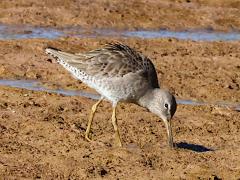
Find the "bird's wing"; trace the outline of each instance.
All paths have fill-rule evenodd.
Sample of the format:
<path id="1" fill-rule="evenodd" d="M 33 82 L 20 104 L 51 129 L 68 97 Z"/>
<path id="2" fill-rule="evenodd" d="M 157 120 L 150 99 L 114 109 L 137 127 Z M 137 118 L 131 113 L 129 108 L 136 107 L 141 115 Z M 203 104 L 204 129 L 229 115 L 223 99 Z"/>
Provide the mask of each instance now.
<path id="1" fill-rule="evenodd" d="M 81 54 L 72 54 L 60 51 L 55 49 L 49 48 L 45 49 L 47 53 L 52 55 L 57 59 L 59 59 L 80 70 L 91 76 L 102 78 L 122 77 L 130 73 L 138 74 L 142 76 L 154 87 L 159 87 L 158 82 L 157 76 L 154 65 L 148 58 L 126 45 L 121 44 L 117 43 L 118 44 L 107 44 L 104 48 L 98 49 Z"/>

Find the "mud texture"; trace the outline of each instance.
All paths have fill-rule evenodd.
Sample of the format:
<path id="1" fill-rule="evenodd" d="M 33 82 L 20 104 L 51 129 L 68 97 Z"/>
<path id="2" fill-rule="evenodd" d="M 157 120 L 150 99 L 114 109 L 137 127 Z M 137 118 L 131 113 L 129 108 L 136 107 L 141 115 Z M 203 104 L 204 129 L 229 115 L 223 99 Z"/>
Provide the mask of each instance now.
<path id="1" fill-rule="evenodd" d="M 240 1 L 236 0 L 171 0 L 130 0 L 126 1 L 116 0 L 92 0 L 88 1 L 82 0 L 43 0 L 39 1 L 31 0 L 20 0 L 16 1 L 0 1 L 0 22 L 10 24 L 30 24 L 34 25 L 63 27 L 68 26 L 79 26 L 87 28 L 105 28 L 128 29 L 155 29 L 164 28 L 176 30 L 195 29 L 211 29 L 227 31 L 235 30 L 239 30 L 240 24 L 239 12 L 240 6 Z"/>
<path id="2" fill-rule="evenodd" d="M 88 114 L 94 101 L 79 97 L 69 97 L 41 92 L 36 92 L 4 87 L 0 87 L 1 157 L 1 173 L 2 177 L 51 178 L 97 178 L 104 177 L 112 179 L 128 179 L 134 178 L 138 179 L 195 178 L 203 179 L 226 178 L 237 179 L 240 175 L 239 141 L 240 117 L 239 112 L 216 106 L 189 106 L 179 105 L 177 112 L 173 120 L 173 128 L 175 143 L 180 147 L 175 150 L 169 150 L 167 146 L 166 131 L 163 124 L 159 118 L 136 105 L 122 104 L 118 107 L 118 116 L 120 131 L 124 144 L 124 148 L 120 149 L 115 146 L 113 136 L 113 130 L 110 119 L 111 115 L 111 105 L 105 101 L 100 107 L 94 121 L 91 136 L 95 142 L 89 143 L 84 138 L 84 132 L 86 128 Z M 142 40 L 133 39 L 121 41 L 140 50 L 151 58 L 156 66 L 160 82 L 163 87 L 168 88 L 180 99 L 196 99 L 208 102 L 225 101 L 239 103 L 240 95 L 239 87 L 240 81 L 239 42 L 202 42 L 180 41 L 173 39 Z M 11 79 L 36 79 L 42 81 L 50 88 L 81 89 L 87 91 L 93 91 L 80 82 L 70 76 L 67 72 L 44 53 L 44 47 L 53 46 L 71 52 L 81 52 L 99 47 L 112 40 L 98 39 L 73 39 L 69 38 L 58 40 L 17 40 L 0 42 L 1 58 L 1 77 Z"/>
<path id="3" fill-rule="evenodd" d="M 176 113 L 172 121 L 174 138 L 177 149 L 170 150 L 167 145 L 166 129 L 160 119 L 143 108 L 130 104 L 120 104 L 117 109 L 118 122 L 124 147 L 120 148 L 116 147 L 113 136 L 113 129 L 110 118 L 112 110 L 109 102 L 102 103 L 96 114 L 93 124 L 91 134 L 93 142 L 89 143 L 84 138 L 89 113 L 94 101 L 83 97 L 61 95 L 0 86 L 0 179 L 151 179 L 240 179 L 240 113 L 234 109 L 211 105 L 194 106 L 188 105 L 179 105 Z M 240 41 L 216 42 L 200 42 L 170 38 L 161 39 L 113 38 L 73 38 L 69 37 L 52 40 L 43 39 L 9 40 L 0 41 L 0 79 L 32 79 L 42 81 L 47 88 L 60 88 L 76 90 L 95 91 L 75 79 L 51 58 L 44 53 L 44 49 L 49 46 L 75 53 L 86 51 L 101 47 L 106 43 L 119 41 L 137 49 L 149 57 L 156 67 L 159 80 L 162 87 L 168 89 L 175 94 L 178 99 L 185 99 L 198 100 L 206 102 L 228 102 L 240 104 Z M 142 28 L 152 29 L 157 28 L 166 28 L 179 30 L 189 28 L 210 28 L 229 31 L 239 28 L 240 19 L 239 12 L 240 5 L 238 1 L 206 1 L 202 0 L 178 1 L 117 1 L 40 1 L 21 0 L 17 1 L 0 1 L 0 22 L 11 24 L 27 24 L 60 27 L 78 25 L 89 28 L 117 28 L 121 29 Z"/>

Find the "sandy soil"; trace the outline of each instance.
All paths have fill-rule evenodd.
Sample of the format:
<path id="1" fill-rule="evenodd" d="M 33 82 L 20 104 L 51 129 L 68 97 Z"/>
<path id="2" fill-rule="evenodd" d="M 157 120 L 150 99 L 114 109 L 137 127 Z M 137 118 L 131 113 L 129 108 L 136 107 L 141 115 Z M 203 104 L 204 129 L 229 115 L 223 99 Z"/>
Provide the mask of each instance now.
<path id="1" fill-rule="evenodd" d="M 17 1 L 0 1 L 0 22 L 10 24 L 29 24 L 45 26 L 55 26 L 59 27 L 66 26 L 79 25 L 82 27 L 93 28 L 106 28 L 108 27 L 120 29 L 152 29 L 165 28 L 177 30 L 182 29 L 199 29 L 214 29 L 227 31 L 235 30 L 239 30 L 240 24 L 239 12 L 240 6 L 240 1 L 236 0 L 171 0 L 130 0 L 126 1 L 114 0 L 92 0 L 88 1 L 82 0 L 57 0 L 53 1 L 45 0 L 38 1 L 32 0 L 19 0 Z"/>
<path id="2" fill-rule="evenodd" d="M 114 179 L 126 179 L 130 178 L 143 179 L 150 177 L 154 179 L 179 178 L 208 179 L 225 178 L 235 179 L 240 177 L 239 139 L 240 119 L 239 112 L 215 106 L 196 107 L 180 105 L 173 121 L 173 129 L 175 140 L 179 147 L 175 150 L 168 150 L 166 143 L 166 131 L 160 119 L 143 109 L 134 105 L 121 104 L 118 109 L 119 126 L 124 144 L 124 148 L 120 149 L 114 145 L 113 136 L 113 131 L 110 119 L 111 113 L 111 105 L 107 102 L 102 105 L 97 114 L 93 125 L 92 134 L 95 143 L 89 143 L 84 140 L 84 132 L 86 128 L 87 118 L 93 100 L 79 97 L 67 97 L 41 92 L 35 92 L 4 87 L 0 87 L 1 152 L 1 176 L 6 177 L 57 178 L 97 178 L 104 177 Z M 220 101 L 239 102 L 240 96 L 239 86 L 240 82 L 239 42 L 202 42 L 180 41 L 173 39 L 142 40 L 132 39 L 124 42 L 140 50 L 151 58 L 156 66 L 162 86 L 171 90 L 179 99 L 195 99 L 212 102 Z M 43 49 L 47 46 L 54 46 L 72 52 L 81 52 L 99 47 L 112 40 L 100 39 L 82 39 L 69 38 L 54 41 L 44 40 L 17 40 L 0 42 L 0 49 L 2 53 L 0 61 L 2 78 L 19 79 L 38 79 L 51 88 L 80 89 L 92 91 L 83 84 L 75 80 L 61 67 L 44 54 Z"/>
<path id="3" fill-rule="evenodd" d="M 184 105 L 179 105 L 173 121 L 173 128 L 174 140 L 178 148 L 171 150 L 167 147 L 166 131 L 160 119 L 142 108 L 132 104 L 120 104 L 117 109 L 119 125 L 124 147 L 120 148 L 115 146 L 111 121 L 111 103 L 105 102 L 100 105 L 95 117 L 91 133 L 93 143 L 87 142 L 84 138 L 89 111 L 95 101 L 82 97 L 73 96 L 71 97 L 43 92 L 38 92 L 0 86 L 0 177 L 5 179 L 110 179 L 240 179 L 240 113 L 230 108 L 225 108 L 215 105 L 198 106 Z M 37 79 L 50 88 L 59 88 L 90 91 L 94 91 L 70 76 L 67 72 L 44 53 L 44 48 L 51 46 L 71 52 L 82 52 L 103 46 L 106 42 L 120 41 L 135 48 L 151 58 L 157 69 L 158 77 L 162 87 L 170 89 L 179 99 L 201 100 L 207 102 L 225 102 L 240 103 L 240 42 L 201 42 L 177 40 L 172 38 L 148 40 L 141 39 L 79 38 L 63 38 L 55 40 L 38 39 L 22 40 L 10 40 L 0 41 L 0 79 Z M 132 1 L 123 2 L 117 1 L 100 3 L 100 1 L 60 1 L 38 1 L 23 0 L 19 1 L 0 1 L 0 22 L 12 24 L 23 23 L 48 26 L 79 25 L 90 28 L 97 27 L 132 28 L 168 28 L 172 29 L 199 28 L 212 28 L 220 30 L 231 30 L 239 27 L 239 11 L 240 5 L 238 1 L 194 1 Z"/>

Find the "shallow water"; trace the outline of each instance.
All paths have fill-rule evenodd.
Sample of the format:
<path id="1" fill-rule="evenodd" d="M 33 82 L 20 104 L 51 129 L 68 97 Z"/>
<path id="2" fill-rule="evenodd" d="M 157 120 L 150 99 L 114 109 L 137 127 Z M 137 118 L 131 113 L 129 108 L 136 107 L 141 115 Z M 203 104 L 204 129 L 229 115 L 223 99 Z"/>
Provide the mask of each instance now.
<path id="1" fill-rule="evenodd" d="M 36 91 L 41 91 L 45 92 L 52 93 L 60 94 L 68 96 L 79 96 L 88 98 L 92 99 L 97 100 L 101 97 L 100 96 L 99 94 L 90 93 L 83 91 L 72 90 L 58 89 L 50 89 L 44 86 L 41 82 L 33 80 L 14 80 L 0 79 L 0 86 L 5 86 L 18 88 Z M 186 100 L 178 99 L 177 102 L 178 104 L 189 105 L 195 105 L 193 106 L 202 105 L 216 105 L 227 108 L 231 108 L 237 111 L 240 111 L 240 104 L 233 103 L 229 102 L 220 102 L 212 103 L 197 101 L 190 100 Z"/>
<path id="2" fill-rule="evenodd" d="M 122 31 L 111 29 L 97 29 L 89 31 L 80 27 L 69 27 L 58 29 L 60 28 L 36 27 L 25 25 L 8 25 L 0 24 L 0 40 L 13 39 L 23 39 L 40 38 L 55 39 L 61 37 L 77 37 L 84 38 L 88 37 L 92 38 L 97 37 L 119 37 L 128 38 L 135 37 L 147 39 L 162 38 L 170 38 L 185 39 L 197 41 L 227 41 L 240 40 L 240 32 L 218 32 L 210 30 L 182 31 L 176 32 L 178 31 L 161 30 L 157 30 L 153 31 L 149 30 L 124 31 Z"/>
<path id="3" fill-rule="evenodd" d="M 24 25 L 4 25 L 0 24 L 0 40 L 13 39 L 26 39 L 37 38 L 41 38 L 54 39 L 59 37 L 64 36 L 64 32 L 62 32 L 56 29 L 50 28 L 35 27 Z"/>
<path id="4" fill-rule="evenodd" d="M 40 82 L 33 80 L 9 80 L 1 79 L 0 82 L 0 86 L 5 86 L 18 88 L 30 90 L 37 91 L 41 91 L 45 92 L 52 93 L 60 94 L 68 96 L 78 96 L 90 98 L 96 100 L 98 100 L 100 97 L 100 95 L 91 93 L 89 93 L 82 91 L 73 90 L 57 89 L 50 89 L 46 87 Z"/>
<path id="5" fill-rule="evenodd" d="M 125 35 L 130 37 L 149 38 L 175 38 L 185 40 L 183 39 L 198 41 L 223 41 L 240 40 L 240 33 L 234 32 L 225 33 L 221 32 L 209 31 L 188 31 L 176 32 L 165 30 L 162 30 L 158 31 L 142 31 L 126 32 Z"/>

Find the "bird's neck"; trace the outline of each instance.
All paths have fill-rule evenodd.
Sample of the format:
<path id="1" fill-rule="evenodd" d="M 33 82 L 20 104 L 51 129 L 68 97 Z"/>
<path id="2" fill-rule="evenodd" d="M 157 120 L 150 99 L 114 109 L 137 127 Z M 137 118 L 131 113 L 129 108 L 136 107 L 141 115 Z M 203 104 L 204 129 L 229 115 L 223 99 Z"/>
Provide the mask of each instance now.
<path id="1" fill-rule="evenodd" d="M 149 89 L 140 99 L 139 97 L 138 104 L 141 106 L 147 108 L 149 107 L 150 100 L 154 98 L 154 90 L 156 89 Z"/>

